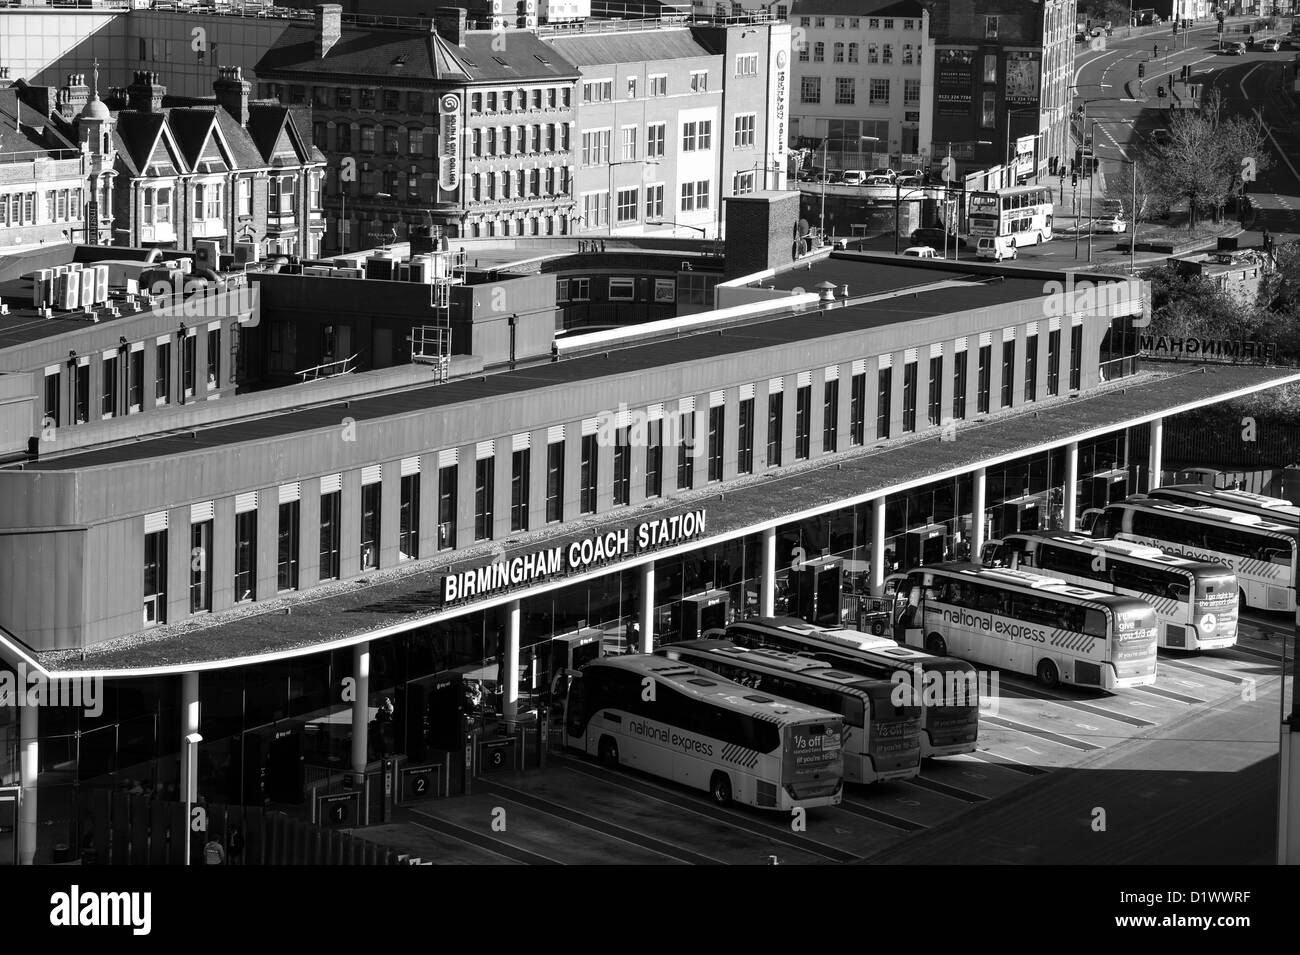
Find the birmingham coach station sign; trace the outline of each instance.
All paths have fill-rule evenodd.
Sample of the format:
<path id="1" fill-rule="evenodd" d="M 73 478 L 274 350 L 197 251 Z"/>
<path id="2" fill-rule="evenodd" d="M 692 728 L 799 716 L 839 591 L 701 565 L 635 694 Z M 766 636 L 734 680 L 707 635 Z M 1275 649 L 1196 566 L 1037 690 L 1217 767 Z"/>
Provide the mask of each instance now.
<path id="1" fill-rule="evenodd" d="M 1139 350 L 1145 355 L 1154 358 L 1202 361 L 1209 359 L 1236 361 L 1256 361 L 1266 364 L 1276 358 L 1276 344 L 1272 342 L 1208 339 L 1189 337 L 1185 338 L 1165 336 L 1139 335 Z"/>
<path id="2" fill-rule="evenodd" d="M 442 580 L 442 598 L 444 603 L 453 603 L 558 576 L 565 576 L 585 570 L 593 565 L 634 556 L 699 537 L 705 530 L 707 510 L 699 509 L 583 538 L 572 542 L 506 559 L 500 559 L 476 568 L 444 576 Z"/>

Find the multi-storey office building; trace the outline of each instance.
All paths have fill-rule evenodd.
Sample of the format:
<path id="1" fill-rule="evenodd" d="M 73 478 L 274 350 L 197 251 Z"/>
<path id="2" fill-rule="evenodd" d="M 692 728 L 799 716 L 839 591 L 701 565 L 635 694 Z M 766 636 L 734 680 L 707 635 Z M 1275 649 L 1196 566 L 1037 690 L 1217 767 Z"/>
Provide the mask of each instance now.
<path id="1" fill-rule="evenodd" d="M 786 142 L 782 119 L 786 112 L 789 30 L 782 24 L 737 18 L 740 22 L 718 25 L 590 21 L 566 30 L 542 31 L 548 43 L 580 68 L 575 151 L 576 211 L 580 219 L 576 234 L 605 235 L 686 228 L 718 236 L 723 220 L 723 203 L 728 197 L 784 187 Z"/>
<path id="2" fill-rule="evenodd" d="M 184 735 L 199 731 L 198 788 L 211 803 L 243 802 L 301 810 L 341 781 L 340 767 L 368 768 L 367 729 L 376 693 L 398 701 L 396 748 L 414 763 L 436 762 L 493 732 L 493 719 L 464 737 L 463 684 L 484 683 L 507 721 L 527 723 L 570 647 L 595 633 L 607 648 L 647 647 L 741 612 L 808 612 L 821 567 L 877 593 L 888 570 L 978 548 L 985 536 L 1031 524 L 1073 527 L 1081 509 L 1141 484 L 1138 475 L 1159 472 L 1159 423 L 1164 416 L 1300 378 L 1294 371 L 1225 364 L 1206 376 L 1138 364 L 1133 324 L 1142 312 L 1140 288 L 1105 278 L 1092 294 L 1045 290 L 1043 274 L 970 264 L 908 267 L 852 253 L 790 265 L 788 194 L 766 193 L 732 200 L 728 232 L 745 235 L 710 313 L 556 341 L 554 360 L 501 366 L 438 385 L 384 382 L 339 404 L 307 405 L 291 390 L 219 401 L 227 416 L 204 425 L 37 457 L 0 471 L 0 649 L 6 662 L 60 675 L 109 677 L 104 714 L 28 708 L 0 713 L 6 740 L 25 746 L 24 852 L 31 858 L 42 805 L 63 803 L 59 787 L 112 785 L 123 776 L 173 781 Z M 131 727 L 130 751 L 100 748 L 92 729 Z M 1134 460 L 1129 432 L 1153 424 L 1152 459 Z M 75 731 L 87 743 L 71 769 L 59 739 Z M 767 237 L 766 270 L 740 261 Z M 338 698 L 343 678 L 356 680 L 355 701 Z M 573 278 L 557 263 L 555 281 Z"/>
<path id="3" fill-rule="evenodd" d="M 1020 0 L 992 6 L 972 0 L 945 0 L 931 9 L 930 27 L 935 47 L 934 154 L 937 159 L 951 153 L 962 172 L 991 168 L 1008 162 L 1016 155 L 1017 138 L 1035 136 L 1032 169 L 1042 175 L 1054 160 L 1065 163 L 1072 153 L 1068 124 L 1072 93 L 1076 3 L 1072 0 Z"/>
<path id="4" fill-rule="evenodd" d="M 795 99 L 792 104 L 792 136 L 826 149 L 828 163 L 835 168 L 868 168 L 891 164 L 896 168 L 916 168 L 931 154 L 933 63 L 928 10 L 913 0 L 878 0 L 864 5 L 835 0 L 796 0 L 790 10 Z"/>

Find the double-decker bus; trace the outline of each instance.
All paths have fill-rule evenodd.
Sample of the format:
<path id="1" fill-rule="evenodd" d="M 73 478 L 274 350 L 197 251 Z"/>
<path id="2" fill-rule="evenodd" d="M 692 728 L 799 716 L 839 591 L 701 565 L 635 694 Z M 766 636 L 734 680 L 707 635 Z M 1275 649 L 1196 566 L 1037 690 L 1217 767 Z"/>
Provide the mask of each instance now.
<path id="1" fill-rule="evenodd" d="M 1191 650 L 1221 649 L 1236 643 L 1239 589 L 1235 575 L 1227 565 L 1166 554 L 1158 548 L 1129 541 L 1095 539 L 1079 535 L 1046 531 L 1010 534 L 985 546 L 984 565 L 1024 569 L 1104 592 L 1136 597 L 1152 605 L 1158 621 L 1158 647 Z"/>
<path id="2" fill-rule="evenodd" d="M 969 232 L 972 237 L 1011 236 L 1017 246 L 1038 244 L 1052 239 L 1054 206 L 1051 188 L 1046 186 L 1028 185 L 988 191 L 976 191 L 971 193 L 968 210 Z"/>
<path id="3" fill-rule="evenodd" d="M 879 680 L 933 681 L 931 685 L 943 686 L 942 703 L 935 705 L 923 700 L 921 745 L 923 757 L 943 756 L 974 752 L 977 744 L 979 702 L 977 674 L 969 664 L 928 654 L 898 644 L 893 640 L 842 627 L 814 625 L 796 617 L 759 617 L 733 622 L 721 631 L 710 631 L 707 636 L 719 636 L 742 647 L 774 649 L 825 661 L 841 670 Z"/>
<path id="4" fill-rule="evenodd" d="M 1238 578 L 1240 607 L 1289 612 L 1296 610 L 1295 588 L 1299 532 L 1296 528 L 1221 508 L 1183 505 L 1141 497 L 1133 497 L 1100 510 L 1085 512 L 1084 523 L 1093 537 L 1129 539 L 1200 560 L 1221 562 L 1231 567 Z"/>
<path id="5" fill-rule="evenodd" d="M 911 778 L 919 774 L 921 755 L 920 739 L 921 707 L 911 703 L 911 693 L 899 693 L 895 683 L 870 679 L 839 670 L 827 662 L 770 649 L 745 649 L 727 640 L 705 638 L 670 644 L 656 649 L 656 654 L 706 669 L 738 684 L 842 715 L 844 722 L 844 780 L 857 784 Z"/>
<path id="6" fill-rule="evenodd" d="M 1269 521 L 1294 527 L 1300 526 L 1300 508 L 1285 499 L 1261 495 L 1239 490 L 1209 487 L 1202 485 L 1171 485 L 1153 489 L 1148 492 L 1148 497 L 1183 504 L 1216 507 L 1263 518 Z"/>
<path id="7" fill-rule="evenodd" d="M 720 806 L 735 802 L 755 807 L 786 810 L 839 804 L 843 795 L 842 720 L 839 715 L 755 691 L 692 666 L 653 655 L 636 654 L 596 659 L 584 666 L 568 686 L 564 712 L 564 731 L 567 744 L 612 765 L 623 765 L 708 792 Z"/>
<path id="8" fill-rule="evenodd" d="M 947 563 L 909 571 L 897 590 L 905 642 L 978 663 L 1035 675 L 1047 688 L 1062 682 L 1110 690 L 1151 684 L 1156 678 L 1156 615 L 1149 602 L 1108 594 L 1038 574 L 962 563 Z"/>

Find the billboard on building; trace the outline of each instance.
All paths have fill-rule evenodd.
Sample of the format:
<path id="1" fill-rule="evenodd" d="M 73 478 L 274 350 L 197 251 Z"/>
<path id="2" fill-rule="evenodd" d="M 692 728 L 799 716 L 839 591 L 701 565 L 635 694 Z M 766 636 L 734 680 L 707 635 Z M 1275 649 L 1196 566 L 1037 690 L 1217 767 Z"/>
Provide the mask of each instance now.
<path id="1" fill-rule="evenodd" d="M 457 94 L 447 93 L 440 97 L 439 102 L 440 119 L 438 152 L 439 160 L 439 187 L 445 192 L 454 192 L 459 189 L 460 179 L 461 100 Z"/>
<path id="2" fill-rule="evenodd" d="M 790 40 L 790 28 L 787 23 L 770 25 L 769 48 L 769 59 L 766 161 L 769 168 L 774 168 L 775 181 L 770 187 L 777 190 L 786 188 L 787 164 L 787 148 L 789 132 Z"/>
<path id="3" fill-rule="evenodd" d="M 974 51 L 965 49 L 941 49 L 936 52 L 937 61 L 936 74 L 936 105 L 938 116 L 969 116 L 973 97 L 973 87 Z"/>
<path id="4" fill-rule="evenodd" d="M 1040 100 L 1041 61 L 1040 54 L 1026 51 L 1007 52 L 1005 75 L 1005 103 L 1009 108 L 1036 107 Z"/>

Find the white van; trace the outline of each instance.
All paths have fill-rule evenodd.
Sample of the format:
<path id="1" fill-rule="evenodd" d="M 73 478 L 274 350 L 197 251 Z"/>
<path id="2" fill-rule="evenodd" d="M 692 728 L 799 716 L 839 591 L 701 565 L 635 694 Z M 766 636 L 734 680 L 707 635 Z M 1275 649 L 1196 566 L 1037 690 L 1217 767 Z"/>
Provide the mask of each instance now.
<path id="1" fill-rule="evenodd" d="M 1017 249 L 1014 237 L 1007 235 L 979 238 L 977 246 L 977 255 L 979 259 L 992 260 L 998 262 L 1008 258 L 1013 260 L 1017 259 Z"/>
<path id="2" fill-rule="evenodd" d="M 843 183 L 849 185 L 861 185 L 865 183 L 868 177 L 866 172 L 862 170 L 845 170 L 843 173 Z"/>

